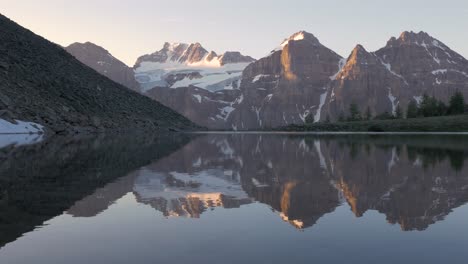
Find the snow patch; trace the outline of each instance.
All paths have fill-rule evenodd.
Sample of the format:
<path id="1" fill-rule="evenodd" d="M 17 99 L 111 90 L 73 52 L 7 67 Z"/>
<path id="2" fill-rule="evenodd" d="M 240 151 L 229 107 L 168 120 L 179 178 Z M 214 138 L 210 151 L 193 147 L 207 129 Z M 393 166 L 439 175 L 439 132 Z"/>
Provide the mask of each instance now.
<path id="1" fill-rule="evenodd" d="M 321 95 L 320 98 L 320 103 L 316 113 L 314 117 L 314 122 L 316 123 L 320 121 L 321 117 L 321 115 L 322 109 L 325 103 L 327 95 L 328 95 L 328 91 L 327 91 Z"/>
<path id="2" fill-rule="evenodd" d="M 392 105 L 392 114 L 395 115 L 396 115 L 396 110 L 399 103 L 398 101 L 397 103 L 397 99 L 392 93 L 391 88 L 388 88 L 389 91 L 388 98 L 390 101 Z"/>
<path id="3" fill-rule="evenodd" d="M 393 75 L 403 80 L 404 82 L 407 86 L 409 85 L 405 78 L 401 75 L 398 74 L 391 69 L 391 65 L 389 63 L 385 63 L 384 61 L 379 58 L 379 59 L 384 67 Z"/>
<path id="4" fill-rule="evenodd" d="M 256 83 L 257 82 L 261 79 L 265 77 L 268 77 L 269 75 L 268 75 L 261 74 L 257 75 L 253 78 L 252 83 Z"/>
<path id="5" fill-rule="evenodd" d="M 444 74 L 448 73 L 449 71 L 452 72 L 458 73 L 464 75 L 466 77 L 468 77 L 468 73 L 454 69 L 440 69 L 432 71 L 432 73 L 433 75 Z"/>
<path id="6" fill-rule="evenodd" d="M 194 98 L 197 99 L 197 100 L 200 104 L 202 102 L 202 98 L 201 95 L 193 95 Z"/>
<path id="7" fill-rule="evenodd" d="M 326 170 L 327 168 L 325 159 L 323 154 L 321 150 L 321 144 L 319 140 L 315 140 L 314 142 L 314 146 L 319 156 L 320 167 Z"/>
<path id="8" fill-rule="evenodd" d="M 15 120 L 16 124 L 10 122 L 3 119 L 0 119 L 0 134 L 39 134 L 44 132 L 44 128 L 43 126 L 36 123 L 17 120 Z"/>
<path id="9" fill-rule="evenodd" d="M 232 112 L 236 109 L 230 105 L 231 106 L 227 106 L 221 109 L 222 120 L 223 118 L 226 122 Z"/>
<path id="10" fill-rule="evenodd" d="M 285 39 L 281 44 L 281 45 L 274 49 L 271 53 L 274 53 L 278 51 L 282 51 L 287 44 L 288 46 L 289 41 L 299 41 L 304 39 L 305 37 L 304 32 L 300 32 L 295 34 L 289 38 Z"/>
<path id="11" fill-rule="evenodd" d="M 421 104 L 423 100 L 423 96 L 413 96 L 414 99 L 418 105 L 419 106 Z"/>
<path id="12" fill-rule="evenodd" d="M 330 76 L 330 80 L 335 80 L 346 64 L 347 60 L 346 58 L 342 58 L 342 60 L 341 58 L 338 64 L 339 69 L 334 75 Z"/>
<path id="13" fill-rule="evenodd" d="M 32 145 L 40 142 L 44 139 L 42 134 L 9 134 L 7 135 L 0 135 L 0 149 L 9 146 L 20 147 L 18 146 Z"/>
<path id="14" fill-rule="evenodd" d="M 399 159 L 397 154 L 396 147 L 393 147 L 392 152 L 392 156 L 388 163 L 387 168 L 388 166 L 388 173 L 390 173 L 392 168 L 394 167 Z"/>
<path id="15" fill-rule="evenodd" d="M 270 186 L 268 184 L 264 184 L 257 180 L 258 179 L 252 178 L 252 183 L 253 183 L 255 187 L 260 188 L 265 188 Z"/>

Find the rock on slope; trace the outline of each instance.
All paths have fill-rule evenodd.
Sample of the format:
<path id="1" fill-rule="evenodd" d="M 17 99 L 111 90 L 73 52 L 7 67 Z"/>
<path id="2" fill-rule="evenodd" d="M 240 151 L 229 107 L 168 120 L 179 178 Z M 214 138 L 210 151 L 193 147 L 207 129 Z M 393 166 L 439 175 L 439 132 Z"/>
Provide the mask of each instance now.
<path id="1" fill-rule="evenodd" d="M 136 82 L 133 69 L 124 64 L 124 63 L 113 56 L 105 49 L 95 44 L 88 42 L 84 43 L 74 43 L 65 48 L 65 49 L 77 59 L 86 65 L 92 68 L 101 74 L 118 83 L 138 92 L 140 89 L 138 82 Z"/>
<path id="2" fill-rule="evenodd" d="M 0 118 L 8 120 L 19 120 L 30 121 L 43 125 L 50 130 L 56 133 L 95 131 L 110 129 L 126 130 L 131 129 L 151 129 L 156 131 L 195 128 L 192 123 L 172 110 L 150 99 L 128 89 L 104 77 L 74 58 L 62 48 L 23 28 L 5 17 L 0 15 L 0 76 Z"/>

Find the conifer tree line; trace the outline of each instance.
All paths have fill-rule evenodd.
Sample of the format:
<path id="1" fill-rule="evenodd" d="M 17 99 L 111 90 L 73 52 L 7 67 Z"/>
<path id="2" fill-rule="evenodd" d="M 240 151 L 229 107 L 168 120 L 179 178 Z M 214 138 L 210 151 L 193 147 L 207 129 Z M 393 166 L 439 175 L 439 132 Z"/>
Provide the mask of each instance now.
<path id="1" fill-rule="evenodd" d="M 351 103 L 347 114 L 341 112 L 338 117 L 338 122 L 351 122 L 358 121 L 377 120 L 400 119 L 406 118 L 410 119 L 413 118 L 434 117 L 438 116 L 459 115 L 468 113 L 468 104 L 467 106 L 463 95 L 459 90 L 450 98 L 448 106 L 442 101 L 432 96 L 428 96 L 427 94 L 423 95 L 419 103 L 414 99 L 410 101 L 405 112 L 403 110 L 400 105 L 397 106 L 394 113 L 385 112 L 373 117 L 370 107 L 366 108 L 365 112 L 362 113 L 357 104 Z M 325 122 L 327 123 L 331 122 L 329 116 L 327 116 Z M 308 117 L 306 122 L 310 123 L 314 122 Z"/>

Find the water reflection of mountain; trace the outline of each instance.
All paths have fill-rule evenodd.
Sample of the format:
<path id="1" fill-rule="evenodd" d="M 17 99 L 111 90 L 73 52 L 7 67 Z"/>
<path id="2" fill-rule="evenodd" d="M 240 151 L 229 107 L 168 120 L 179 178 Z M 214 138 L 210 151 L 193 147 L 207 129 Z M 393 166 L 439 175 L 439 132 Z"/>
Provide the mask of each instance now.
<path id="1" fill-rule="evenodd" d="M 69 209 L 77 216 L 92 216 L 96 212 L 106 209 L 111 201 L 128 192 L 127 188 L 129 183 L 115 183 L 105 186 L 107 184 L 174 151 L 189 140 L 188 136 L 178 135 L 157 136 L 147 135 L 132 135 L 95 138 L 55 138 L 33 145 L 18 147 L 11 146 L 0 149 L 0 247 L 26 233 L 32 230 L 37 226 Z M 95 193 L 83 200 L 83 197 Z M 96 199 L 90 200 L 91 196 Z M 103 186 L 104 188 L 95 190 Z"/>
<path id="2" fill-rule="evenodd" d="M 150 205 L 167 217 L 187 217 L 198 218 L 207 210 L 218 207 L 234 208 L 256 201 L 267 204 L 285 221 L 298 228 L 306 228 L 315 224 L 322 216 L 335 210 L 342 202 L 346 202 L 357 217 L 361 217 L 368 210 L 376 210 L 386 215 L 389 222 L 400 225 L 403 230 L 425 230 L 429 225 L 441 220 L 455 208 L 468 201 L 468 173 L 463 164 L 468 154 L 465 150 L 468 142 L 464 137 L 371 137 L 367 136 L 337 137 L 326 137 L 242 134 L 234 135 L 205 135 L 195 139 L 178 151 L 128 176 L 123 182 L 129 185 L 119 193 L 133 192 L 139 202 Z"/>
<path id="3" fill-rule="evenodd" d="M 468 156 L 468 139 L 464 137 L 435 136 L 431 137 L 345 136 L 305 136 L 239 134 L 213 134 L 196 137 L 190 143 L 186 136 L 176 135 L 169 139 L 160 137 L 134 137 L 130 140 L 114 139 L 63 139 L 17 148 L 0 148 L 0 245 L 3 245 L 64 211 L 76 217 L 92 217 L 107 209 L 111 204 L 131 191 L 139 202 L 152 207 L 167 217 L 180 217 L 199 218 L 205 212 L 219 207 L 236 208 L 254 202 L 266 203 L 286 222 L 297 228 L 309 228 L 326 214 L 331 213 L 342 203 L 347 203 L 357 217 L 362 217 L 369 209 L 385 214 L 389 223 L 400 225 L 403 230 L 423 230 L 446 216 L 454 209 L 468 202 L 468 172 L 464 162 Z"/>

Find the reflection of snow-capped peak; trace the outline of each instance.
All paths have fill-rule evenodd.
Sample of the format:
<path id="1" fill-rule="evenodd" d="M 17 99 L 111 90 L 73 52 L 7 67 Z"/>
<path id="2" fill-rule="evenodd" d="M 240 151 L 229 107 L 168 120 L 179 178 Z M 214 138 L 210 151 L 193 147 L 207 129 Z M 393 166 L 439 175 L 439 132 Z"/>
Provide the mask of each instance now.
<path id="1" fill-rule="evenodd" d="M 224 200 L 227 199 L 241 201 L 249 201 L 251 200 L 242 188 L 239 182 L 234 181 L 233 172 L 227 171 L 220 169 L 212 169 L 201 171 L 191 174 L 187 173 L 171 172 L 166 173 L 162 172 L 153 172 L 146 169 L 142 169 L 135 183 L 133 190 L 141 202 L 152 204 L 157 201 L 163 202 L 165 208 L 157 208 L 165 211 L 168 216 L 192 216 L 192 213 L 181 213 L 185 208 L 180 204 L 189 201 L 199 201 L 202 208 L 224 207 Z"/>

